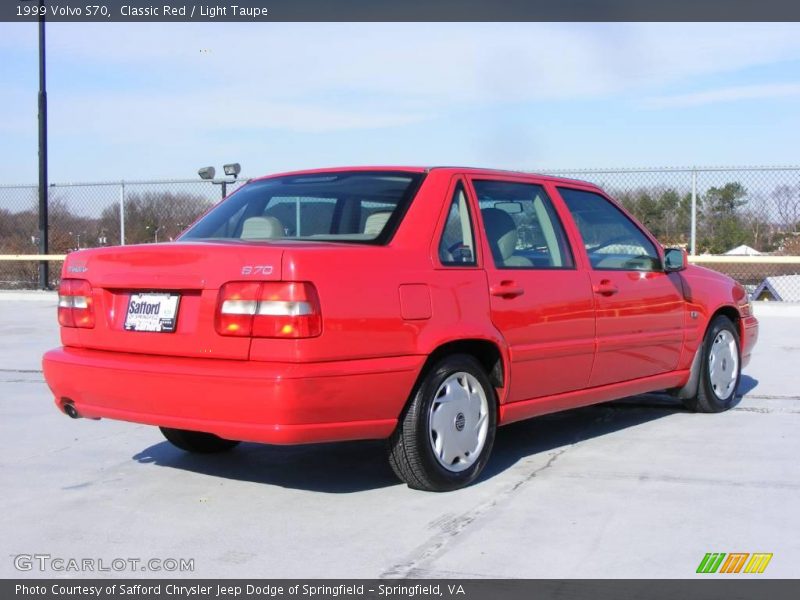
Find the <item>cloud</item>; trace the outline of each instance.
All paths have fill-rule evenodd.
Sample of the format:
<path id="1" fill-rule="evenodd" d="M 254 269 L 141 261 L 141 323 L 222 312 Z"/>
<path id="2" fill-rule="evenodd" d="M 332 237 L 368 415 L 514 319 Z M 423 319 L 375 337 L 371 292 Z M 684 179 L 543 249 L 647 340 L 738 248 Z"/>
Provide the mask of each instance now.
<path id="1" fill-rule="evenodd" d="M 729 87 L 690 93 L 649 98 L 643 102 L 643 106 L 654 109 L 677 108 L 695 107 L 704 105 L 747 100 L 787 98 L 800 96 L 800 83 L 780 83 Z"/>
<path id="2" fill-rule="evenodd" d="M 53 69 L 136 72 L 139 79 L 146 74 L 162 90 L 180 87 L 197 92 L 208 86 L 228 86 L 246 82 L 253 92 L 273 100 L 298 100 L 314 95 L 326 98 L 375 96 L 402 109 L 603 97 L 662 86 L 692 78 L 800 58 L 800 25 L 794 23 L 750 24 L 567 24 L 499 23 L 457 24 L 419 23 L 349 24 L 336 23 L 264 24 L 72 24 L 50 24 L 48 43 Z M 5 45 L 35 50 L 34 31 L 10 27 L 5 42 L 0 35 L 0 53 Z"/>
<path id="3" fill-rule="evenodd" d="M 305 133 L 321 133 L 333 131 L 396 127 L 424 120 L 428 116 L 420 112 L 395 112 L 378 108 L 365 112 L 354 109 L 326 106 L 322 103 L 277 101 L 255 94 L 246 86 L 235 84 L 223 90 L 207 90 L 200 94 L 151 92 L 145 93 L 102 92 L 88 96 L 74 92 L 64 95 L 51 106 L 51 127 L 60 135 L 78 136 L 122 142 L 151 140 L 165 135 L 210 134 L 221 131 L 257 131 L 263 129 L 288 130 Z"/>
<path id="4" fill-rule="evenodd" d="M 464 114 L 463 129 L 477 131 L 502 130 L 504 109 L 523 105 L 533 113 L 546 103 L 562 106 L 611 99 L 629 107 L 663 108 L 732 101 L 737 98 L 762 98 L 797 95 L 794 84 L 729 87 L 703 92 L 666 95 L 667 89 L 697 89 L 698 84 L 735 75 L 742 80 L 750 70 L 800 59 L 800 23 L 653 24 L 457 23 L 266 23 L 170 23 L 136 24 L 52 23 L 48 25 L 48 64 L 51 134 L 55 142 L 103 147 L 110 143 L 128 144 L 132 153 L 167 138 L 204 143 L 272 131 L 320 134 L 401 128 L 437 119 L 456 124 Z M 35 134 L 36 24 L 0 24 L 0 106 L 0 132 L 20 138 Z M 496 138 L 497 148 L 512 147 L 513 136 L 504 133 Z M 485 109 L 480 124 L 468 119 L 476 109 Z M 519 132 L 522 145 L 528 132 Z"/>

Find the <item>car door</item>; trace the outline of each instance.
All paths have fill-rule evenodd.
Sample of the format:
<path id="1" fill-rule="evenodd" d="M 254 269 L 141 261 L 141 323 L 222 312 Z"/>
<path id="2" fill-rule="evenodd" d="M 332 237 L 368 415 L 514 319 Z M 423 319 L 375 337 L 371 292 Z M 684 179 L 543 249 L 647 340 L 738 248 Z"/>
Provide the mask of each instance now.
<path id="1" fill-rule="evenodd" d="M 589 386 L 598 386 L 655 375 L 673 370 L 677 367 L 683 341 L 684 299 L 679 276 L 663 272 L 662 258 L 657 245 L 628 215 L 609 199 L 596 191 L 577 187 L 558 186 L 558 191 L 577 228 L 587 254 L 596 309 L 597 351 Z"/>
<path id="2" fill-rule="evenodd" d="M 508 401 L 513 402 L 557 394 L 583 388 L 588 384 L 594 353 L 594 306 L 590 281 L 586 271 L 577 268 L 573 252 L 558 215 L 543 185 L 531 179 L 475 176 L 469 179 L 471 195 L 478 208 L 485 269 L 490 295 L 491 319 L 510 347 L 510 385 Z"/>

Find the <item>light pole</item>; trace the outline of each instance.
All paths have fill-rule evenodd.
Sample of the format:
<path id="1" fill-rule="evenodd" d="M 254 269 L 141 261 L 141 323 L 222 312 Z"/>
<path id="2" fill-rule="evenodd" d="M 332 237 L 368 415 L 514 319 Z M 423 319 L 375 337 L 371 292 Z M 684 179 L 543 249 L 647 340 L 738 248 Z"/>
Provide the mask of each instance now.
<path id="1" fill-rule="evenodd" d="M 154 243 L 158 243 L 158 233 L 162 227 L 160 225 L 154 228 L 148 225 L 148 226 L 144 227 L 148 230 L 153 229 L 154 235 Z"/>
<path id="2" fill-rule="evenodd" d="M 38 197 L 38 213 L 39 255 L 47 255 L 49 251 L 48 236 L 48 193 L 47 152 L 47 110 L 45 22 L 44 0 L 38 0 L 39 12 L 38 22 L 39 42 L 39 80 L 38 103 L 38 164 L 39 174 Z M 47 260 L 40 260 L 38 272 L 40 289 L 49 289 L 49 264 Z"/>
<path id="3" fill-rule="evenodd" d="M 216 171 L 213 166 L 205 167 L 198 170 L 198 174 L 203 180 L 207 180 L 216 185 L 221 185 L 221 198 L 224 199 L 227 195 L 227 184 L 235 182 L 241 170 L 240 163 L 231 163 L 223 165 L 223 169 L 226 176 L 234 178 L 232 179 L 214 180 Z"/>
<path id="4" fill-rule="evenodd" d="M 80 244 L 80 240 L 82 233 L 80 232 L 72 233 L 74 232 L 70 231 L 68 233 L 69 236 L 73 236 L 75 237 L 76 245 L 75 250 L 79 250 L 81 249 Z"/>

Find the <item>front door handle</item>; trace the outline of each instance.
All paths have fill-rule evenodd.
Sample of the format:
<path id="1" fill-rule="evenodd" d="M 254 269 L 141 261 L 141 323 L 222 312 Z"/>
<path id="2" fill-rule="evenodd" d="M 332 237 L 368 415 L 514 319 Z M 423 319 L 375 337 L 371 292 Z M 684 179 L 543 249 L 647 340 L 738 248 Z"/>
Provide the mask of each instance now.
<path id="1" fill-rule="evenodd" d="M 524 289 L 518 286 L 512 281 L 502 281 L 501 283 L 490 287 L 490 291 L 491 295 L 507 299 L 515 298 L 524 294 Z"/>
<path id="2" fill-rule="evenodd" d="M 599 283 L 594 285 L 593 288 L 594 293 L 599 294 L 605 296 L 610 296 L 615 294 L 619 292 L 618 287 L 614 283 L 609 280 L 601 280 Z"/>

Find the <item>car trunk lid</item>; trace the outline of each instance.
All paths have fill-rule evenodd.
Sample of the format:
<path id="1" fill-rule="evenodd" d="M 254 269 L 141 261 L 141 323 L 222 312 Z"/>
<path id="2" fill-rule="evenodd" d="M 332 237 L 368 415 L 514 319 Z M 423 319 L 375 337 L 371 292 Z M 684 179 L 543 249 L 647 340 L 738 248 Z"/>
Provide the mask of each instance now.
<path id="1" fill-rule="evenodd" d="M 76 329 L 70 332 L 70 344 L 88 348 L 103 350 L 161 355 L 247 360 L 249 356 L 250 339 L 219 336 L 214 327 L 218 291 L 221 285 L 229 281 L 280 281 L 283 247 L 265 242 L 244 244 L 224 241 L 216 242 L 173 243 L 94 249 L 68 255 L 63 272 L 65 278 L 86 279 L 91 283 L 95 314 L 95 326 L 90 329 Z M 154 294 L 143 298 L 178 296 L 174 331 L 135 331 L 126 328 L 131 300 L 141 301 L 139 294 Z"/>

